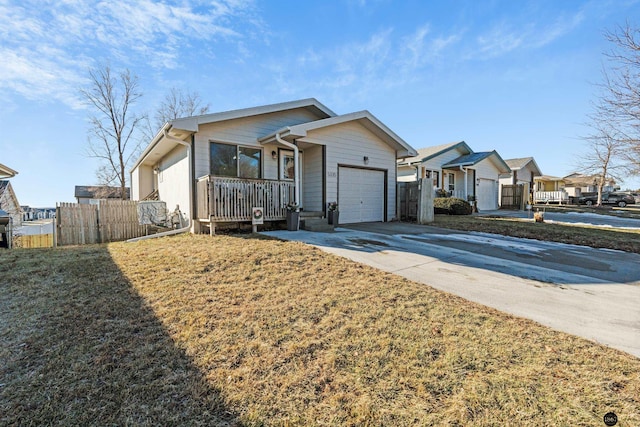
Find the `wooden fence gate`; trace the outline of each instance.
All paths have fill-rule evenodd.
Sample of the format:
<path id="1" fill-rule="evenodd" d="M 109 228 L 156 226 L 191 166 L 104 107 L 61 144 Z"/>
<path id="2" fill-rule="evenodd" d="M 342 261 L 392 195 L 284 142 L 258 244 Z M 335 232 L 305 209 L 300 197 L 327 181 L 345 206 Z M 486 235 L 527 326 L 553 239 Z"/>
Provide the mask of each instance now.
<path id="1" fill-rule="evenodd" d="M 518 210 L 523 208 L 523 204 L 524 186 L 520 184 L 521 185 L 502 185 L 501 208 L 508 209 L 518 209 Z"/>
<path id="2" fill-rule="evenodd" d="M 417 220 L 418 214 L 418 207 L 420 194 L 419 187 L 419 183 L 417 182 L 399 182 L 397 187 L 398 197 L 398 201 L 399 217 L 401 221 Z"/>
<path id="3" fill-rule="evenodd" d="M 56 209 L 57 246 L 70 245 L 91 244 L 125 240 L 145 235 L 147 228 L 139 223 L 136 201 L 120 200 L 101 200 L 96 204 L 59 203 Z"/>

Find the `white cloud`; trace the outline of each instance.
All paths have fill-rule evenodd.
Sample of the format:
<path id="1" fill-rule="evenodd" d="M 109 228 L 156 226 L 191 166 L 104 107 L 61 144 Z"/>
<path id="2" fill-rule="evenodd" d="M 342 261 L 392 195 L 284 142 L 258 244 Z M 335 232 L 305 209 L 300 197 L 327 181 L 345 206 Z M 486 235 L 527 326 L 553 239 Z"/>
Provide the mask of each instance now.
<path id="1" fill-rule="evenodd" d="M 560 16 L 550 25 L 546 25 L 530 22 L 523 24 L 508 22 L 501 22 L 496 24 L 487 31 L 476 38 L 476 44 L 468 58 L 479 57 L 485 59 L 497 57 L 511 52 L 518 49 L 536 49 L 544 47 L 565 35 L 577 27 L 584 20 L 584 13 L 580 11 L 570 16 Z"/>
<path id="2" fill-rule="evenodd" d="M 77 108 L 76 93 L 90 66 L 103 62 L 122 62 L 127 68 L 142 63 L 153 67 L 176 68 L 180 63 L 180 56 L 184 48 L 198 41 L 240 43 L 251 25 L 261 25 L 260 19 L 253 16 L 253 1 L 231 0 L 206 1 L 202 0 L 163 1 L 151 0 L 100 0 L 92 2 L 81 0 L 0 0 L 0 15 L 5 18 L 0 30 L 0 43 L 3 59 L 0 63 L 0 90 L 18 93 L 31 100 L 56 99 Z"/>

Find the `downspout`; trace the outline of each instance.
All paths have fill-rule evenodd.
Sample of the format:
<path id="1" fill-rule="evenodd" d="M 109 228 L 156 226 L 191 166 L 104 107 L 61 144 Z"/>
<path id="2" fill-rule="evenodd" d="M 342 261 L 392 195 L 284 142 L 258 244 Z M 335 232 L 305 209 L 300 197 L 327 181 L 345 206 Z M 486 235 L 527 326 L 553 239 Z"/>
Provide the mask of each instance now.
<path id="1" fill-rule="evenodd" d="M 295 170 L 294 179 L 294 203 L 298 206 L 300 206 L 299 169 L 299 151 L 297 145 L 290 143 L 286 141 L 281 138 L 279 133 L 276 133 L 275 136 L 276 141 L 285 146 L 294 150 L 294 172 Z"/>
<path id="2" fill-rule="evenodd" d="M 166 129 L 163 129 L 164 138 L 184 146 L 187 148 L 187 157 L 189 164 L 189 202 L 190 210 L 193 210 L 193 171 L 191 159 L 192 155 L 191 144 L 177 138 L 173 137 L 168 134 Z M 184 227 L 177 229 L 155 234 L 134 238 L 127 240 L 127 242 L 133 242 L 172 235 L 179 234 L 191 231 L 191 228 L 193 223 L 192 218 L 189 218 L 188 224 Z M 192 217 L 193 213 L 189 216 Z"/>

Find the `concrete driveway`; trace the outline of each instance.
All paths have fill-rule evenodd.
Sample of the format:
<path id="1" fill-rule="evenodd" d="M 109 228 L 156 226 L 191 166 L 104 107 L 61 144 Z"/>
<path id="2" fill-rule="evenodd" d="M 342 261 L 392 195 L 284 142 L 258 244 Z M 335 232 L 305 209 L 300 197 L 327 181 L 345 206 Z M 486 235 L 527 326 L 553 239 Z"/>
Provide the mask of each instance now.
<path id="1" fill-rule="evenodd" d="M 616 251 L 472 232 L 465 232 L 401 223 L 370 223 L 337 228 L 334 233 L 275 231 L 262 233 L 279 239 L 301 241 L 318 247 L 328 252 L 381 269 L 517 316 L 528 318 L 550 327 L 616 348 L 640 358 L 640 255 Z"/>

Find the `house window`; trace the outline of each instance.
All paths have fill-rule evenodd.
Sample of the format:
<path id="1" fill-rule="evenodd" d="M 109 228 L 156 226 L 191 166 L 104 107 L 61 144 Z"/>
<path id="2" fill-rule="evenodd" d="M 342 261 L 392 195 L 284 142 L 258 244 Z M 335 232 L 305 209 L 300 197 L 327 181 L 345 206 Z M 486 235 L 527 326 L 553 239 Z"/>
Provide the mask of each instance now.
<path id="1" fill-rule="evenodd" d="M 448 191 L 451 192 L 455 191 L 455 175 L 450 173 L 449 175 L 448 173 Z"/>
<path id="2" fill-rule="evenodd" d="M 433 171 L 433 185 L 435 188 L 439 188 L 439 172 L 437 171 Z"/>
<path id="3" fill-rule="evenodd" d="M 211 175 L 247 178 L 261 178 L 261 149 L 212 142 L 210 150 L 210 171 Z"/>

